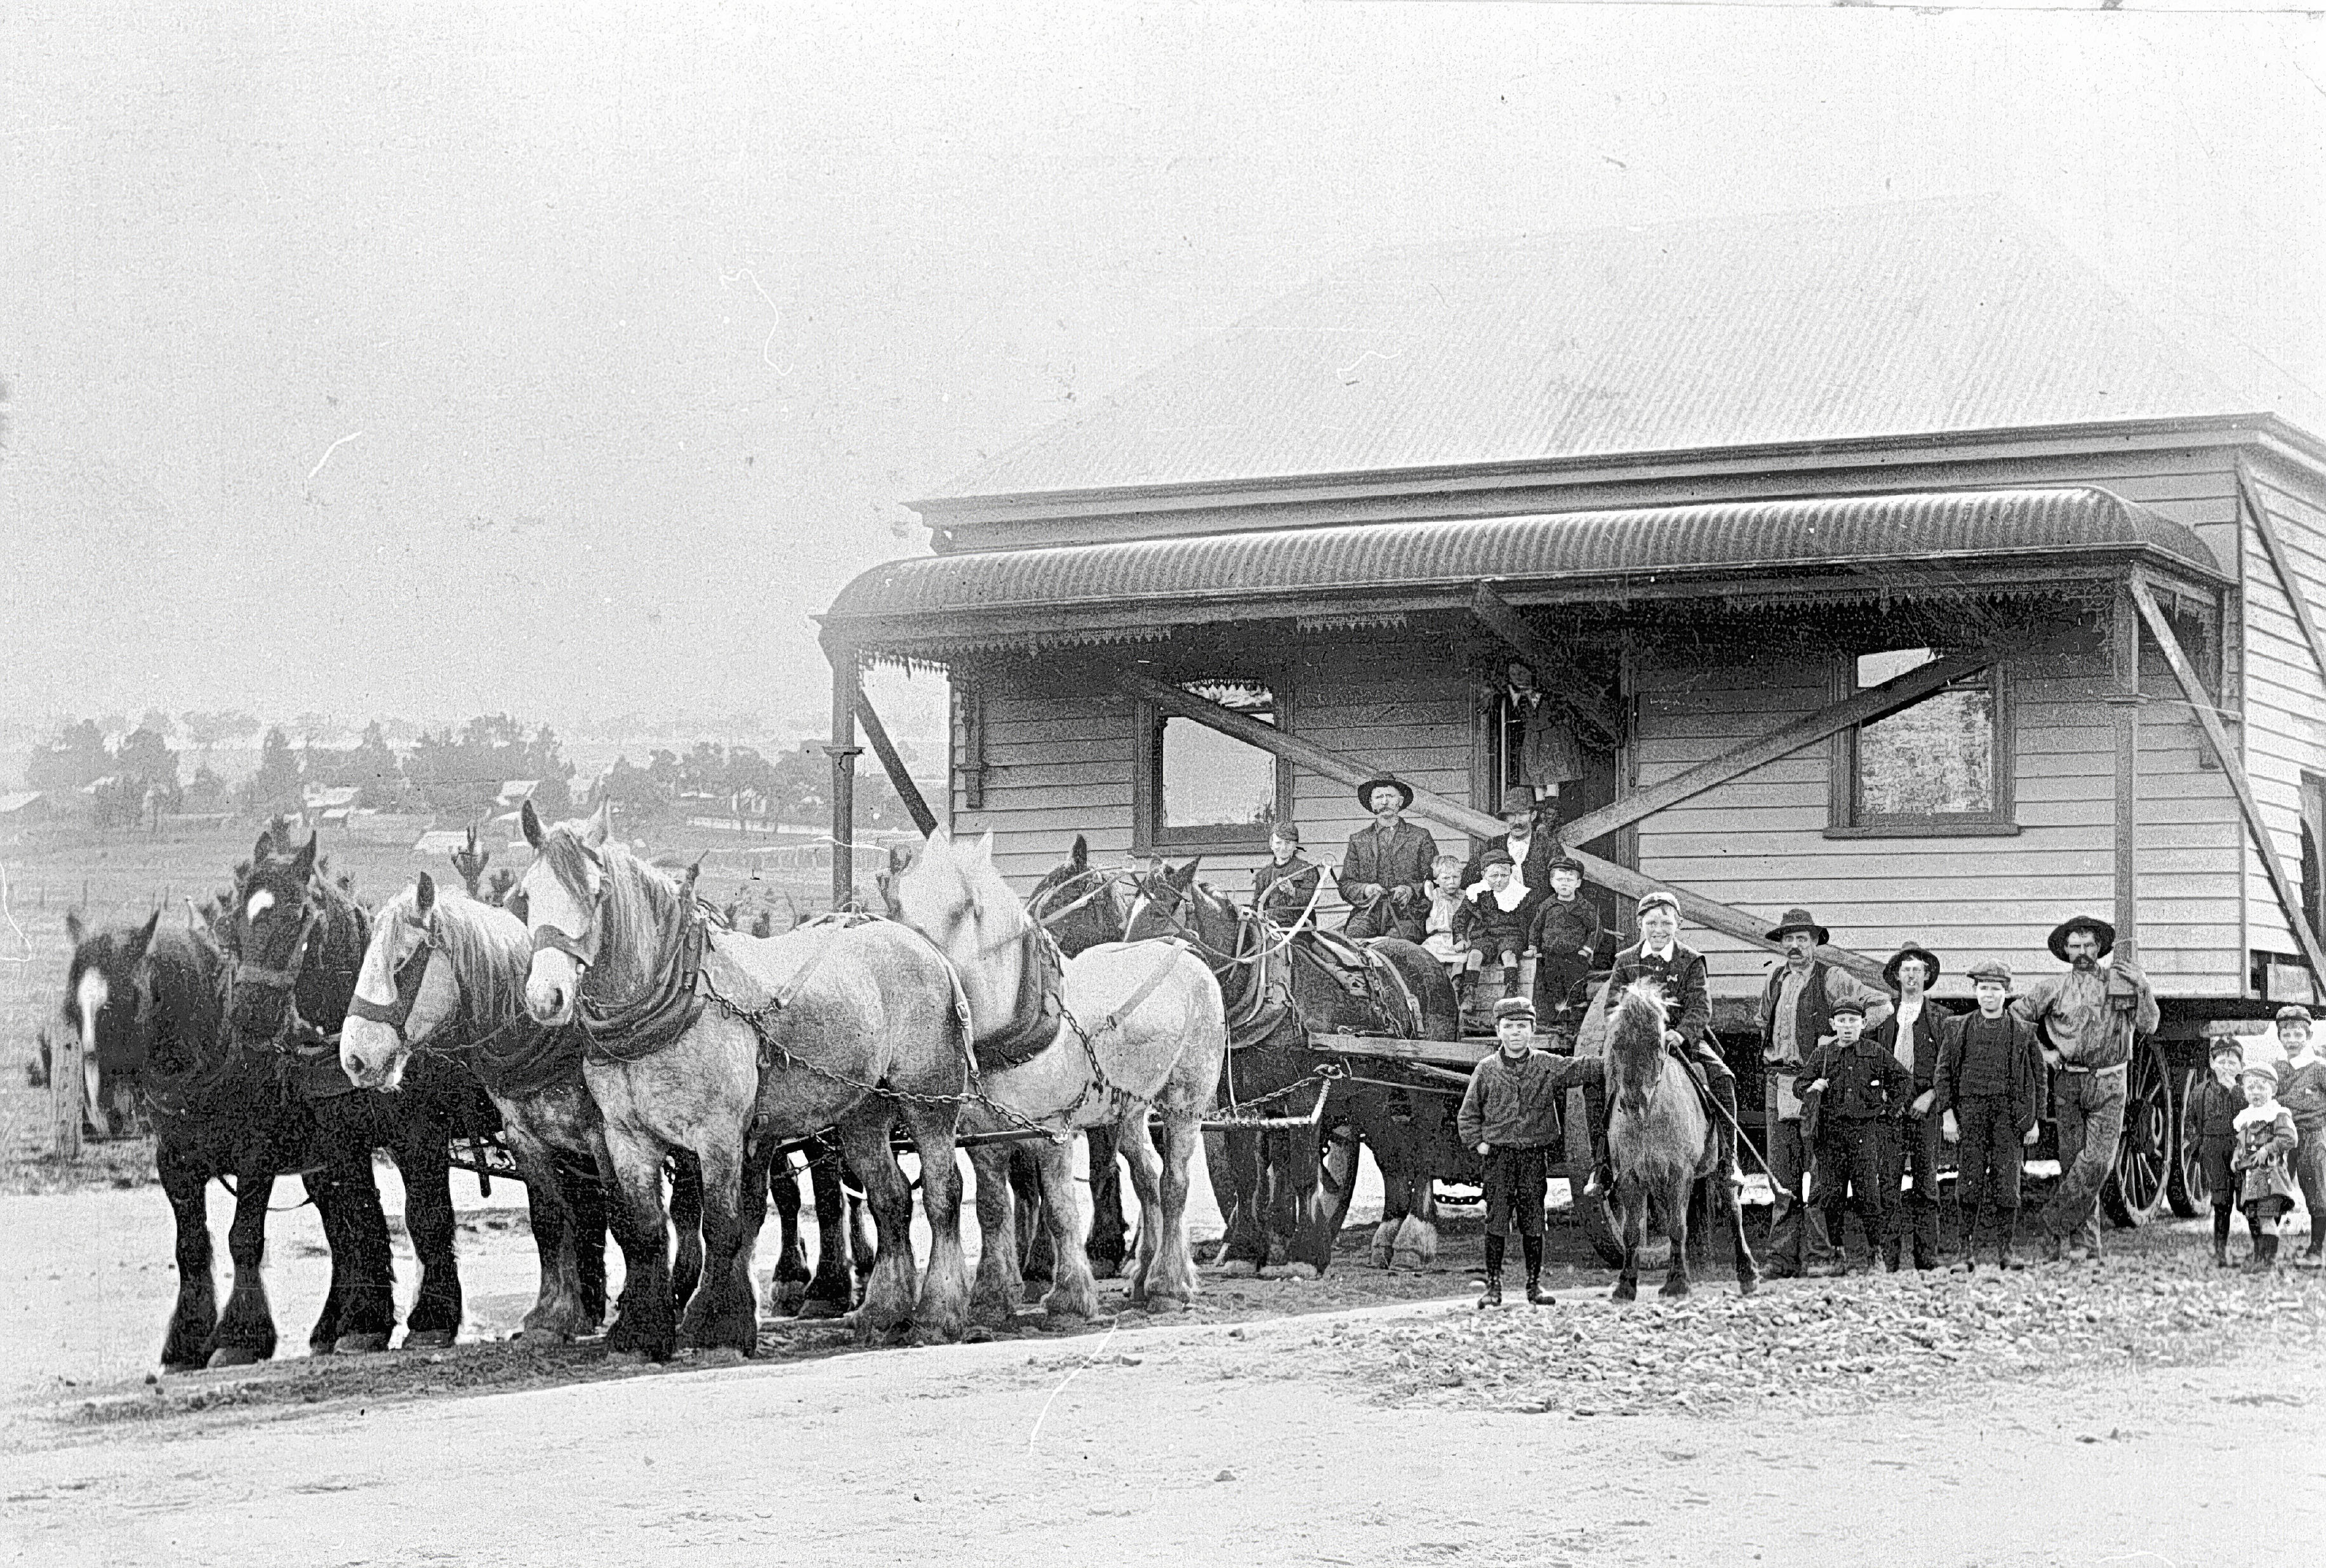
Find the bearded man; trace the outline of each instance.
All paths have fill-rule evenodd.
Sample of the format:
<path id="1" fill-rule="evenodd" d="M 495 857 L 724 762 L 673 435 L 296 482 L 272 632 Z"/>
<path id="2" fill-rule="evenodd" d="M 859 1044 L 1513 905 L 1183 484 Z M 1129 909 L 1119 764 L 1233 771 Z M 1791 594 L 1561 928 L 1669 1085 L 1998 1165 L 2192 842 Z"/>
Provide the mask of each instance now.
<path id="1" fill-rule="evenodd" d="M 2012 1004 L 2014 1014 L 2042 1029 L 2042 1056 L 2052 1071 L 2051 1096 L 2062 1177 L 2038 1218 L 2048 1258 L 2073 1262 L 2099 1257 L 2100 1245 L 2095 1209 L 2102 1185 L 2115 1164 L 2124 1127 L 2128 1070 L 2134 1038 L 2155 1031 L 2161 1016 L 2149 980 L 2131 959 L 2113 955 L 2116 933 L 2112 924 L 2093 915 L 2076 915 L 2053 929 L 2047 944 L 2053 955 L 2070 966 L 2066 972 L 2037 982 Z"/>
<path id="2" fill-rule="evenodd" d="M 1341 896 L 1353 909 L 1343 931 L 1355 940 L 1393 935 L 1419 944 L 1425 938 L 1428 910 L 1427 890 L 1437 849 L 1428 830 L 1402 821 L 1402 812 L 1414 800 L 1413 788 L 1391 775 L 1365 781 L 1356 792 L 1358 801 L 1373 815 L 1374 824 L 1350 836 L 1335 879 Z"/>

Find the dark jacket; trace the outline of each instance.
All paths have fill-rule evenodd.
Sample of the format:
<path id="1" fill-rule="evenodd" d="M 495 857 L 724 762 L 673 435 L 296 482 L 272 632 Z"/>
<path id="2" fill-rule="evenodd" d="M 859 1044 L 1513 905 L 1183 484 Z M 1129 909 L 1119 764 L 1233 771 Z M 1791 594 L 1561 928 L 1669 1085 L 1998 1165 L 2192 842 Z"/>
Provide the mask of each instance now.
<path id="1" fill-rule="evenodd" d="M 2003 1017 L 2011 1025 L 2011 1044 L 2008 1071 L 2014 1128 L 2022 1137 L 2035 1125 L 2040 1110 L 2040 1098 L 2046 1078 L 2033 1024 L 2007 1007 Z M 1975 1011 L 1948 1019 L 1941 1032 L 1940 1055 L 1934 1086 L 1936 1094 L 1931 1114 L 1940 1114 L 1960 1103 L 1964 1061 L 1964 1044 L 1971 1019 L 1980 1016 Z"/>
<path id="2" fill-rule="evenodd" d="M 1291 860 L 1279 866 L 1272 858 L 1253 872 L 1253 908 L 1270 923 L 1282 928 L 1294 924 L 1310 907 L 1322 877 L 1322 868 L 1296 851 Z"/>
<path id="3" fill-rule="evenodd" d="M 1453 935 L 1477 951 L 1495 955 L 1504 952 L 1518 953 L 1526 947 L 1528 934 L 1527 905 L 1524 901 L 1510 911 L 1502 910 L 1490 888 L 1482 887 L 1465 896 L 1454 920 Z"/>
<path id="4" fill-rule="evenodd" d="M 1514 1063 L 1505 1060 L 1499 1047 L 1475 1066 L 1457 1114 L 1457 1129 L 1464 1148 L 1474 1149 L 1480 1142 L 1496 1146 L 1530 1146 L 1555 1144 L 1560 1137 L 1559 1099 L 1567 1090 L 1598 1079 L 1605 1070 L 1601 1058 L 1562 1057 L 1536 1050 Z"/>
<path id="5" fill-rule="evenodd" d="M 2247 1107 L 2242 1092 L 2235 1084 L 2224 1086 L 2210 1073 L 2185 1097 L 2182 1128 L 2184 1144 L 2195 1145 L 2210 1140 L 2225 1146 L 2236 1141 L 2235 1117 Z"/>
<path id="6" fill-rule="evenodd" d="M 1804 1085 L 1825 1081 L 1819 1102 L 1821 1126 L 1829 1133 L 1838 1122 L 1904 1117 L 1913 1097 L 1912 1073 L 1898 1062 L 1888 1048 L 1863 1036 L 1856 1043 L 1846 1044 L 1838 1040 L 1818 1049 L 1808 1059 L 1800 1076 Z"/>
<path id="7" fill-rule="evenodd" d="M 1601 929 L 1597 907 L 1579 894 L 1574 900 L 1562 902 L 1554 895 L 1547 897 L 1537 906 L 1527 945 L 1539 954 L 1536 973 L 1536 999 L 1538 1007 L 1558 1007 L 1566 1005 L 1594 966 Z M 1595 957 L 1582 956 L 1585 949 L 1591 950 Z"/>
<path id="8" fill-rule="evenodd" d="M 1530 840 L 1524 861 L 1516 868 L 1528 892 L 1520 912 L 1529 927 L 1542 903 L 1551 896 L 1549 873 L 1551 862 L 1558 858 L 1558 850 L 1550 835 L 1538 829 Z M 1467 888 L 1483 881 L 1484 853 L 1497 849 L 1510 854 L 1509 835 L 1505 833 L 1493 837 L 1469 857 L 1463 874 L 1462 886 Z"/>
<path id="9" fill-rule="evenodd" d="M 1934 1089 L 1944 1025 L 1950 1015 L 1926 994 L 1913 1026 L 1911 1070 L 1916 1094 Z M 1866 1031 L 1865 1035 L 1897 1055 L 1898 1020 L 1894 1014 Z"/>
<path id="10" fill-rule="evenodd" d="M 2298 1067 L 2290 1061 L 2281 1068 L 2282 1081 L 2276 1100 L 2286 1108 L 2305 1137 L 2326 1126 L 2326 1062 L 2312 1062 Z"/>
<path id="11" fill-rule="evenodd" d="M 1676 940 L 1668 963 L 1662 957 L 1645 958 L 1639 943 L 1622 950 L 1616 956 L 1608 982 L 1610 1004 L 1626 988 L 1641 979 L 1654 978 L 1662 989 L 1668 1008 L 1667 1027 L 1678 1031 L 1692 1048 L 1701 1044 L 1711 1023 L 1706 961 L 1702 954 Z"/>
<path id="12" fill-rule="evenodd" d="M 1437 847 L 1428 830 L 1403 820 L 1389 833 L 1374 823 L 1350 837 L 1335 883 L 1343 898 L 1355 909 L 1348 923 L 1363 935 L 1394 934 L 1417 942 L 1425 935 L 1428 907 L 1426 892 Z M 1377 886 L 1384 890 L 1378 899 L 1352 891 Z"/>

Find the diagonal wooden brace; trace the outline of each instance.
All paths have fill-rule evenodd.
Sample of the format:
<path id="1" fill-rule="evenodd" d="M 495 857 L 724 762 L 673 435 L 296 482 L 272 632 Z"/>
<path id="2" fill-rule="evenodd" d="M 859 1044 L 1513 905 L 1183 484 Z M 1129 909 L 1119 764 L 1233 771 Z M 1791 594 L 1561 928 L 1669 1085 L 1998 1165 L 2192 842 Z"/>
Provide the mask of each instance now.
<path id="1" fill-rule="evenodd" d="M 2315 979 L 2326 980 L 2326 953 L 2302 913 L 2302 902 L 2284 868 L 2252 791 L 2250 781 L 2206 690 L 2147 585 L 2135 577 L 2128 584 L 2130 595 L 2166 660 L 2236 796 L 2247 830 L 2256 847 L 2283 915 Z"/>
<path id="2" fill-rule="evenodd" d="M 1121 672 L 1116 678 L 1116 688 L 1173 715 L 1190 719 L 1354 787 L 1383 772 L 1372 765 L 1332 752 L 1166 682 L 1132 672 Z M 1765 936 L 1765 923 L 1740 910 L 1662 882 L 1597 857 L 1577 854 L 1574 857 L 1597 884 L 1633 898 L 1651 891 L 1671 895 L 1687 919 L 1765 951 L 1782 951 L 1781 946 Z M 1410 812 L 1467 835 L 1490 838 L 1504 830 L 1499 819 L 1416 787 Z M 1880 962 L 1847 950 L 1828 947 L 1819 956 L 1872 981 L 1879 981 Z"/>
<path id="3" fill-rule="evenodd" d="M 1487 583 L 1480 582 L 1474 587 L 1471 607 L 1473 617 L 1533 671 L 1545 690 L 1552 691 L 1612 740 L 1624 733 L 1617 716 L 1602 696 L 1595 683 L 1529 625 L 1515 608 Z"/>

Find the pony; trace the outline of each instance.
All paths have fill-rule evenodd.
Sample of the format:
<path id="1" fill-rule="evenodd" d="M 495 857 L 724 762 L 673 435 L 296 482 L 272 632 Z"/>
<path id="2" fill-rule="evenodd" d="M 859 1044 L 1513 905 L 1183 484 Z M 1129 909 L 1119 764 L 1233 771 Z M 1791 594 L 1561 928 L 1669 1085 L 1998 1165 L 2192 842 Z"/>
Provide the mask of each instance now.
<path id="1" fill-rule="evenodd" d="M 965 1268 L 958 1235 L 961 1187 L 954 1136 L 970 1067 L 965 1014 L 951 969 L 929 944 L 894 922 L 832 920 L 760 940 L 718 929 L 678 884 L 609 837 L 607 813 L 545 828 L 528 803 L 520 822 L 536 855 L 517 885 L 527 905 L 533 950 L 525 991 L 527 1014 L 544 1026 L 582 1023 L 584 1081 L 600 1109 L 614 1226 L 627 1272 L 609 1352 L 666 1360 L 679 1343 L 755 1354 L 758 1324 L 750 1253 L 765 1215 L 773 1154 L 783 1142 L 837 1127 L 843 1152 L 873 1210 L 878 1254 L 854 1320 L 861 1339 L 908 1331 L 922 1338 L 958 1338 L 964 1329 Z M 683 1150 L 696 1158 L 702 1174 L 705 1266 L 702 1283 L 674 1322 L 661 1172 L 665 1155 Z M 920 1155 L 922 1202 L 932 1237 L 928 1263 L 916 1282 L 910 1232 L 912 1192 L 890 1148 L 891 1127 L 902 1118 Z"/>
<path id="2" fill-rule="evenodd" d="M 1088 1318 L 1096 1304 L 1065 1140 L 1079 1128 L 1113 1127 L 1142 1211 L 1128 1298 L 1151 1311 L 1188 1305 L 1197 1287 L 1183 1217 L 1197 1125 L 1212 1101 L 1227 1042 L 1218 983 L 1196 958 L 1169 944 L 1103 944 L 1057 962 L 1056 986 L 1044 979 L 1056 948 L 991 862 L 991 835 L 965 849 L 940 828 L 892 886 L 901 919 L 942 951 L 960 976 L 974 1028 L 980 1079 L 963 1120 L 976 1131 L 1043 1131 L 1022 1146 L 1037 1156 L 1057 1275 L 1042 1304 L 1054 1318 Z M 970 1311 L 982 1322 L 1012 1322 L 1023 1290 L 1003 1146 L 983 1143 L 972 1151 L 983 1246 Z M 1163 1121 L 1161 1151 L 1148 1127 L 1150 1111 Z"/>
<path id="3" fill-rule="evenodd" d="M 227 1025 L 225 1001 L 230 960 L 208 930 L 160 930 L 158 911 L 141 926 L 92 932 L 69 913 L 65 928 L 74 945 L 66 981 L 67 1009 L 91 1055 L 101 1049 L 133 1055 L 143 1063 L 141 1091 L 154 1126 L 156 1173 L 173 1213 L 178 1288 L 159 1359 L 168 1371 L 247 1365 L 273 1357 L 278 1339 L 261 1271 L 266 1217 L 278 1174 L 308 1171 L 314 1162 L 317 1127 L 305 1102 L 284 1090 L 274 1057 L 238 1050 Z M 333 1243 L 331 1287 L 309 1339 L 313 1353 L 330 1354 L 345 1331 L 365 1331 L 380 1311 L 380 1299 L 354 1291 L 349 1236 L 369 1233 L 358 1194 L 309 1174 L 304 1181 Z M 207 1183 L 215 1177 L 228 1186 L 235 1205 L 227 1239 L 233 1277 L 223 1312 L 219 1309 L 207 1211 Z M 377 1225 L 380 1259 L 387 1248 L 384 1218 Z"/>
<path id="4" fill-rule="evenodd" d="M 1355 990 L 1307 940 L 1289 937 L 1196 879 L 1197 860 L 1141 878 L 1126 926 L 1130 938 L 1176 935 L 1192 943 L 1219 979 L 1234 1030 L 1220 1096 L 1228 1107 L 1249 1106 L 1261 1118 L 1298 1117 L 1326 1090 L 1321 1137 L 1298 1128 L 1208 1133 L 1207 1164 L 1226 1229 L 1219 1255 L 1222 1272 L 1235 1276 L 1276 1270 L 1295 1277 L 1316 1277 L 1326 1271 L 1353 1186 L 1354 1142 L 1371 1147 L 1383 1179 L 1384 1208 L 1369 1251 L 1376 1266 L 1423 1267 L 1437 1255 L 1435 1180 L 1468 1169 L 1472 1157 L 1456 1146 L 1443 1093 L 1412 1092 L 1386 1081 L 1326 1076 L 1322 1059 L 1307 1046 L 1309 1032 L 1351 1032 L 1443 1040 L 1459 1037 L 1458 1003 L 1441 963 L 1418 945 L 1391 937 L 1364 944 L 1362 986 Z"/>
<path id="5" fill-rule="evenodd" d="M 523 1320 L 518 1337 L 562 1341 L 594 1334 L 604 1319 L 607 1298 L 605 1200 L 596 1172 L 600 1118 L 582 1078 L 582 1040 L 577 1028 L 549 1029 L 532 1022 L 522 999 L 532 952 L 526 926 L 510 911 L 467 897 L 441 898 L 433 877 L 424 872 L 378 911 L 340 1044 L 340 1065 L 358 1088 L 399 1092 L 415 1055 L 438 1055 L 471 1070 L 500 1114 L 502 1134 L 526 1185 L 529 1220 L 542 1272 L 535 1304 Z M 681 1256 L 673 1291 L 682 1301 L 701 1274 L 700 1182 L 684 1166 L 673 1182 Z"/>
<path id="6" fill-rule="evenodd" d="M 1615 1177 L 1611 1216 L 1623 1243 L 1622 1271 L 1612 1297 L 1620 1303 L 1636 1300 L 1640 1253 L 1648 1220 L 1655 1217 L 1670 1242 L 1670 1266 L 1660 1294 L 1668 1298 L 1686 1297 L 1691 1291 L 1689 1244 L 1691 1198 L 1702 1184 L 1725 1215 L 1733 1244 L 1740 1294 L 1751 1294 L 1758 1285 L 1759 1271 L 1746 1241 L 1737 1189 L 1726 1182 L 1709 1181 L 1720 1167 L 1721 1137 L 1688 1070 L 1665 1048 L 1666 1004 L 1657 983 L 1644 979 L 1626 988 L 1610 1014 L 1603 1072 L 1610 1106 L 1608 1144 Z"/>
<path id="7" fill-rule="evenodd" d="M 498 1116 L 472 1073 L 451 1060 L 431 1056 L 413 1064 L 395 1094 L 358 1089 L 342 1068 L 339 1043 L 369 941 L 369 918 L 347 890 L 320 875 L 312 834 L 302 848 L 286 851 L 272 829 L 264 832 L 219 922 L 223 944 L 233 960 L 227 1001 L 227 1023 L 244 1049 L 272 1052 L 284 1085 L 306 1099 L 316 1126 L 317 1183 L 353 1194 L 346 1208 L 354 1227 L 330 1238 L 336 1275 L 343 1247 L 355 1259 L 347 1311 L 355 1315 L 336 1346 L 344 1352 L 384 1350 L 394 1325 L 393 1266 L 372 1169 L 372 1150 L 385 1147 L 394 1156 L 406 1192 L 406 1228 L 423 1269 L 404 1340 L 409 1349 L 451 1345 L 463 1320 L 463 1300 L 455 1257 L 449 1154 L 453 1138 L 498 1131 Z"/>

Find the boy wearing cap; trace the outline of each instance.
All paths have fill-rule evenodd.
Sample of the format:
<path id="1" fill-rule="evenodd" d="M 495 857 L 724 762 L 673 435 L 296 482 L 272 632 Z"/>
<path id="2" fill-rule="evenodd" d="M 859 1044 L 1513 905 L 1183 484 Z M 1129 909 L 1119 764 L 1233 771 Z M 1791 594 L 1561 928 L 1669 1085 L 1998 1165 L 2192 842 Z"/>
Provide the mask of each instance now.
<path id="1" fill-rule="evenodd" d="M 2240 1081 L 2247 1105 L 2233 1119 L 2238 1139 L 2231 1166 L 2240 1174 L 2239 1201 L 2247 1220 L 2255 1249 L 2247 1261 L 2247 1269 L 2266 1271 L 2275 1266 L 2277 1250 L 2276 1222 L 2291 1203 L 2295 1192 L 2289 1164 L 2299 1140 L 2291 1113 L 2275 1099 L 2280 1076 L 2275 1062 L 2248 1062 L 2241 1072 Z"/>
<path id="2" fill-rule="evenodd" d="M 1805 1122 L 1817 1122 L 1817 1183 L 1835 1253 L 1831 1272 L 1838 1276 L 1847 1273 L 1847 1250 L 1841 1244 L 1847 1205 L 1855 1208 L 1867 1238 L 1870 1267 L 1884 1260 L 1893 1272 L 1900 1265 L 1888 1246 L 1887 1227 L 1892 1210 L 1882 1187 L 1891 1164 L 1890 1141 L 1913 1098 L 1913 1077 L 1884 1045 L 1863 1037 L 1866 1007 L 1853 997 L 1833 1000 L 1828 1015 L 1835 1039 L 1814 1052 L 1802 1071 Z"/>
<path id="3" fill-rule="evenodd" d="M 2236 1038 L 2224 1036 L 2214 1040 L 2209 1053 L 2211 1073 L 2185 1096 L 2182 1133 L 2184 1147 L 2196 1150 L 2212 1207 L 2213 1258 L 2217 1266 L 2228 1266 L 2228 1245 L 2241 1179 L 2230 1165 L 2238 1146 L 2236 1117 L 2247 1106 L 2239 1078 L 2244 1063 L 2241 1045 Z"/>
<path id="4" fill-rule="evenodd" d="M 2326 1257 L 2326 1059 L 2312 1038 L 2312 1019 L 2307 1007 L 2288 1005 L 2276 1014 L 2276 1033 L 2288 1055 L 2281 1068 L 2277 1099 L 2293 1118 L 2300 1146 L 2293 1157 L 2293 1174 L 2299 1187 L 2309 1218 L 2309 1242 L 2303 1254 L 2294 1260 L 2297 1267 L 2315 1270 Z"/>
<path id="5" fill-rule="evenodd" d="M 1457 1132 L 1464 1144 L 1484 1158 L 1486 1283 L 1478 1306 L 1499 1306 L 1507 1233 L 1514 1220 L 1521 1234 L 1530 1304 L 1548 1304 L 1551 1299 L 1540 1287 L 1548 1169 L 1560 1139 L 1558 1104 L 1568 1087 L 1599 1080 L 1605 1068 L 1598 1059 L 1561 1057 L 1535 1049 L 1535 1015 L 1531 1002 L 1524 997 L 1505 997 L 1495 1006 L 1496 1052 L 1477 1063 L 1456 1116 Z"/>
<path id="6" fill-rule="evenodd" d="M 1991 1222 L 1997 1266 L 2009 1270 L 2025 1266 L 2013 1251 L 2019 1220 L 2024 1149 L 2037 1138 L 2040 1097 L 2044 1077 L 2034 1025 L 2006 1007 L 2012 980 L 2011 970 L 1999 960 L 1986 960 L 1969 969 L 1977 1008 L 1944 1025 L 1929 1118 L 1940 1120 L 1951 1110 L 1958 1129 L 1957 1197 L 1963 1220 L 1962 1256 L 1954 1266 L 1959 1272 L 1976 1270 L 1983 1225 Z"/>
<path id="7" fill-rule="evenodd" d="M 1519 956 L 1528 943 L 1526 923 L 1529 906 L 1526 888 L 1514 880 L 1512 858 L 1500 849 L 1488 849 L 1482 858 L 1483 881 L 1466 892 L 1455 923 L 1454 933 L 1484 965 L 1499 961 L 1502 970 L 1502 996 L 1514 995 L 1518 988 Z"/>
<path id="8" fill-rule="evenodd" d="M 1538 955 L 1533 997 L 1540 1016 L 1562 1035 L 1572 1036 L 1577 1006 L 1576 996 L 1595 960 L 1601 928 L 1597 907 L 1579 896 L 1583 868 L 1578 862 L 1563 856 L 1552 861 L 1549 871 L 1550 895 L 1537 906 L 1528 944 Z"/>
<path id="9" fill-rule="evenodd" d="M 1253 906 L 1268 924 L 1281 929 L 1295 927 L 1312 913 L 1320 890 L 1322 868 L 1302 856 L 1300 833 L 1296 824 L 1283 821 L 1271 825 L 1270 836 L 1270 859 L 1253 873 Z"/>
<path id="10" fill-rule="evenodd" d="M 1667 1007 L 1666 1046 L 1688 1067 L 1720 1110 L 1715 1118 L 1726 1131 L 1722 1139 L 1722 1169 L 1716 1174 L 1734 1186 L 1741 1183 L 1734 1146 L 1737 1135 L 1735 1077 L 1708 1037 L 1711 1016 L 1705 956 L 1677 940 L 1679 926 L 1677 899 L 1666 892 L 1652 891 L 1642 895 L 1634 908 L 1640 942 L 1618 952 L 1602 994 L 1614 997 L 1642 979 L 1656 981 Z M 1613 1190 L 1614 1179 L 1607 1142 L 1609 1107 L 1603 1082 L 1596 1073 L 1586 1085 L 1595 1167 L 1584 1191 L 1588 1197 L 1604 1197 Z"/>

